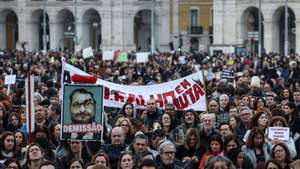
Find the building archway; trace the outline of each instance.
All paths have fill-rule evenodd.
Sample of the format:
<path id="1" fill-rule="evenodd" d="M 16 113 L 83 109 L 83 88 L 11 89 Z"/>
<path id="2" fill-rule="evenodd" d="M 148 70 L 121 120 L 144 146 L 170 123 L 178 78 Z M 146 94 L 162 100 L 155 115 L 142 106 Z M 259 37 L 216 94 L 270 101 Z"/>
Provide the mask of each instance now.
<path id="1" fill-rule="evenodd" d="M 44 43 L 43 41 L 44 31 L 43 14 L 43 10 L 41 9 L 39 9 L 32 12 L 31 19 L 31 29 L 32 33 L 36 36 L 32 36 L 33 49 L 37 49 L 42 50 L 43 48 Z M 49 20 L 48 14 L 46 12 L 46 49 L 48 50 L 50 46 L 50 45 Z"/>
<path id="2" fill-rule="evenodd" d="M 18 19 L 17 14 L 12 10 L 10 9 L 6 9 L 0 12 L 0 38 L 1 42 L 0 43 L 0 47 L 4 49 L 15 49 L 19 38 L 18 35 Z"/>
<path id="3" fill-rule="evenodd" d="M 278 52 L 282 54 L 284 53 L 285 35 L 285 10 L 284 6 L 280 7 L 275 11 L 275 12 L 273 16 L 273 32 L 274 40 L 273 38 L 274 47 L 275 51 L 276 49 L 279 50 L 274 52 Z M 294 11 L 290 8 L 288 8 L 288 31 L 289 53 L 293 53 L 295 52 L 296 42 L 296 33 L 295 35 L 296 30 L 296 26 L 295 22 L 296 18 Z"/>
<path id="4" fill-rule="evenodd" d="M 242 21 L 242 31 L 243 43 L 247 51 L 254 53 L 258 53 L 259 47 L 259 9 L 256 7 L 248 7 L 243 13 L 241 21 Z M 261 14 L 261 49 L 265 48 L 264 47 L 263 45 L 264 43 L 264 27 L 263 22 L 264 18 L 262 12 Z"/>
<path id="5" fill-rule="evenodd" d="M 75 33 L 76 29 L 75 21 L 73 13 L 69 10 L 68 9 L 64 9 L 60 11 L 59 11 L 56 18 L 57 22 L 58 32 L 57 31 L 59 39 L 60 37 L 60 41 L 59 45 L 61 49 L 69 49 L 74 50 L 75 44 L 77 38 Z"/>
<path id="6" fill-rule="evenodd" d="M 98 12 L 94 9 L 89 9 L 84 13 L 83 18 L 84 23 L 83 24 L 82 35 L 87 35 L 81 37 L 83 42 L 81 43 L 85 46 L 82 47 L 86 47 L 90 46 L 94 49 L 99 49 L 102 42 L 102 33 L 101 35 L 102 25 L 101 18 Z"/>
<path id="7" fill-rule="evenodd" d="M 136 45 L 137 51 L 150 51 L 151 47 L 151 10 L 147 9 L 143 10 L 141 10 L 135 15 L 134 22 L 134 42 Z"/>

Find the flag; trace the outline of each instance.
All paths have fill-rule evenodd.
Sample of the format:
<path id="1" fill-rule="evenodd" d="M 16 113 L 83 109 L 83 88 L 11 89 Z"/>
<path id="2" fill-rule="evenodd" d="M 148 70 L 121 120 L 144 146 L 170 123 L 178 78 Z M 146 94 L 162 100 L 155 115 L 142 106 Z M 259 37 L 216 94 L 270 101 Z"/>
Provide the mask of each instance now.
<path id="1" fill-rule="evenodd" d="M 126 52 L 122 52 L 116 51 L 114 53 L 114 60 L 117 62 L 128 62 L 128 56 Z"/>

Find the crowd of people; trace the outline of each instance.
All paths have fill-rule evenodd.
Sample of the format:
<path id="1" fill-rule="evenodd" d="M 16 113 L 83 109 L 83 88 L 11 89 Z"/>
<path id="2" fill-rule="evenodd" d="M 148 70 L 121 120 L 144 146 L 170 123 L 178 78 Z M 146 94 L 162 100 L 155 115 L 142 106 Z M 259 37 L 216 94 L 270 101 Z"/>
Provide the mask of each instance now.
<path id="1" fill-rule="evenodd" d="M 285 56 L 271 53 L 265 54 L 260 58 L 256 56 L 228 54 L 217 54 L 209 57 L 206 53 L 195 53 L 180 51 L 176 51 L 168 53 L 156 53 L 149 56 L 149 61 L 145 63 L 137 63 L 134 52 L 128 55 L 128 62 L 106 61 L 102 59 L 101 51 L 94 51 L 94 56 L 85 60 L 80 53 L 75 54 L 70 51 L 39 53 L 25 51 L 3 50 L 0 54 L 0 160 L 2 169 L 125 169 L 300 169 L 300 56 L 296 54 Z M 156 99 L 148 99 L 145 110 L 139 110 L 131 103 L 127 103 L 120 109 L 113 109 L 105 108 L 106 117 L 105 124 L 104 140 L 87 141 L 83 140 L 64 140 L 60 139 L 61 131 L 61 107 L 60 86 L 62 60 L 82 70 L 103 80 L 126 85 L 146 85 L 163 83 L 183 77 L 202 70 L 205 78 L 207 103 L 207 112 L 199 112 L 191 109 L 185 110 L 176 110 L 172 103 L 167 103 L 163 109 L 158 108 Z M 25 100 L 25 78 L 32 73 L 35 77 L 35 91 L 34 95 L 35 115 L 35 131 L 27 134 Z M 268 127 L 289 127 L 289 139 L 270 139 Z M 16 83 L 12 85 L 4 85 L 5 75 L 16 74 Z"/>

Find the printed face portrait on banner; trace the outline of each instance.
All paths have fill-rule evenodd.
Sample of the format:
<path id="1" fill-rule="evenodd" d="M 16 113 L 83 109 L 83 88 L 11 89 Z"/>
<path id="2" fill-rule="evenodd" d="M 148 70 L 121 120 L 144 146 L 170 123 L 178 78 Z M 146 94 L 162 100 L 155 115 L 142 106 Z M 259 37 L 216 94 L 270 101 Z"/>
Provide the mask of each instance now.
<path id="1" fill-rule="evenodd" d="M 62 127 L 62 131 L 61 135 L 62 139 L 67 139 L 90 140 L 99 140 L 101 135 L 102 129 L 102 121 L 103 99 L 103 87 L 99 85 L 78 85 L 65 84 L 64 87 L 63 100 Z"/>
<path id="2" fill-rule="evenodd" d="M 96 102 L 94 99 L 93 94 L 84 89 L 75 89 L 71 95 L 70 100 L 70 110 L 71 120 L 75 123 L 90 123 L 95 120 L 96 107 Z"/>

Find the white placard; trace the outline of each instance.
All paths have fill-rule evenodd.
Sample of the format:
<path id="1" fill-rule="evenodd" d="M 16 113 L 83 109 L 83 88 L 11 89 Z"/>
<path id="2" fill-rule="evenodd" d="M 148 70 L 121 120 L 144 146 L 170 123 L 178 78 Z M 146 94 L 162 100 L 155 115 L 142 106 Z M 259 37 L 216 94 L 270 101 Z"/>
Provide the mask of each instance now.
<path id="1" fill-rule="evenodd" d="M 16 75 L 6 75 L 5 78 L 5 85 L 15 84 L 16 82 Z"/>
<path id="2" fill-rule="evenodd" d="M 113 60 L 114 58 L 114 51 L 104 51 L 102 55 L 102 60 Z"/>
<path id="3" fill-rule="evenodd" d="M 185 61 L 186 56 L 181 56 L 178 58 L 181 64 L 186 64 L 186 59 Z"/>
<path id="4" fill-rule="evenodd" d="M 268 130 L 268 138 L 272 140 L 274 139 L 285 140 L 289 140 L 290 132 L 290 128 L 286 127 L 269 127 Z"/>
<path id="5" fill-rule="evenodd" d="M 89 58 L 93 56 L 94 56 L 93 51 L 91 47 L 89 47 L 84 49 L 83 50 L 83 57 L 84 59 Z"/>
<path id="6" fill-rule="evenodd" d="M 136 52 L 136 57 L 137 63 L 143 63 L 148 62 L 148 58 L 149 54 L 148 52 L 138 52 L 137 54 Z"/>

